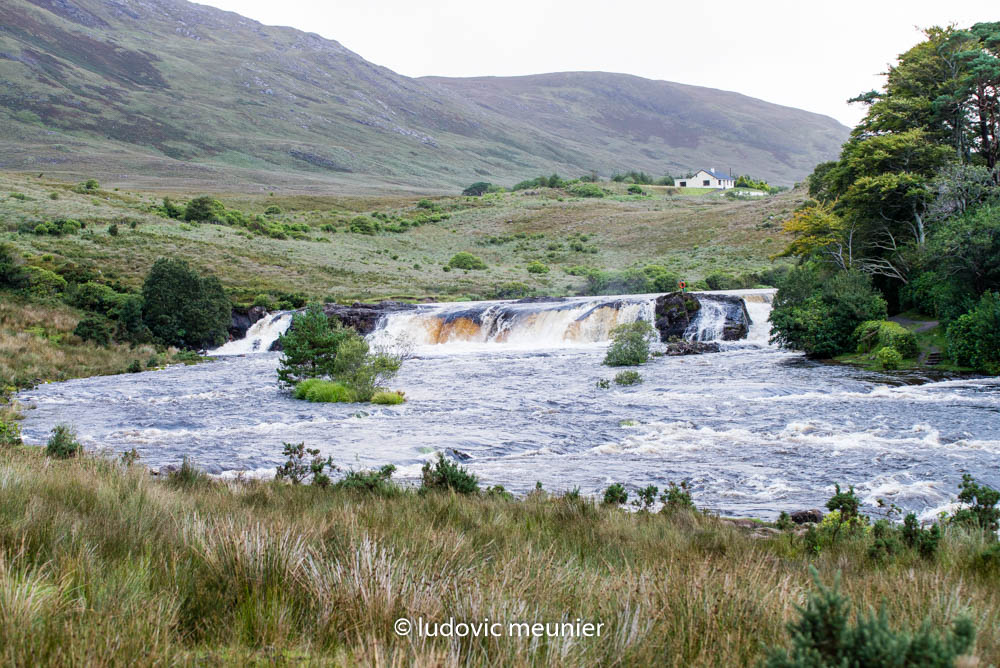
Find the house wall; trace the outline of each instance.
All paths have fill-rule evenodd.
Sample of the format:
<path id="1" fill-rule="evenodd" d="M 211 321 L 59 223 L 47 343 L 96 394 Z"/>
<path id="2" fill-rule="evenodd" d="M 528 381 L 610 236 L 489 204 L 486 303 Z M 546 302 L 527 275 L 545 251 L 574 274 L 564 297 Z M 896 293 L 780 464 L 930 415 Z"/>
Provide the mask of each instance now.
<path id="1" fill-rule="evenodd" d="M 733 188 L 735 184 L 735 179 L 726 179 L 722 180 L 714 178 L 708 173 L 703 170 L 695 174 L 695 176 L 689 179 L 676 179 L 676 184 L 680 187 L 705 187 L 722 189 Z"/>

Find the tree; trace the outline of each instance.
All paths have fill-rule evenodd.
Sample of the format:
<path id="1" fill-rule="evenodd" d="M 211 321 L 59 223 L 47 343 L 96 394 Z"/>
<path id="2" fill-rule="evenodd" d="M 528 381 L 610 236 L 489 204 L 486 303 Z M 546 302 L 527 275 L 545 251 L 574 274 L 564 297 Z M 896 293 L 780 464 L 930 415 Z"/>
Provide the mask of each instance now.
<path id="1" fill-rule="evenodd" d="M 293 387 L 303 380 L 311 378 L 331 378 L 349 387 L 357 401 L 367 401 L 391 379 L 401 366 L 405 352 L 385 349 L 372 350 L 370 344 L 354 330 L 343 326 L 337 318 L 327 318 L 321 304 L 309 304 L 304 313 L 295 314 L 288 332 L 280 337 L 283 353 L 278 370 L 279 382 L 287 387 Z"/>
<path id="2" fill-rule="evenodd" d="M 184 219 L 188 221 L 201 222 L 222 222 L 225 217 L 225 207 L 220 201 L 209 196 L 202 196 L 189 201 L 184 212 Z"/>
<path id="3" fill-rule="evenodd" d="M 332 323 L 318 303 L 308 304 L 305 313 L 296 313 L 288 331 L 279 338 L 283 353 L 278 369 L 279 382 L 285 386 L 292 387 L 302 380 L 309 378 L 318 378 L 332 376 L 335 370 L 334 366 L 338 350 L 343 342 L 348 338 L 350 330 L 345 329 L 337 318 Z"/>
<path id="4" fill-rule="evenodd" d="M 780 281 L 771 316 L 773 341 L 786 347 L 802 350 L 812 357 L 829 358 L 855 348 L 854 334 L 859 324 L 867 320 L 884 320 L 887 314 L 885 301 L 873 287 L 869 277 L 857 271 L 840 271 L 830 275 L 813 266 L 794 268 Z"/>
<path id="5" fill-rule="evenodd" d="M 467 196 L 480 196 L 488 192 L 493 185 L 487 182 L 480 181 L 472 184 L 462 191 L 462 195 Z"/>
<path id="6" fill-rule="evenodd" d="M 144 282 L 142 290 L 143 301 L 142 318 L 152 334 L 165 344 L 189 348 L 201 348 L 215 346 L 225 340 L 227 328 L 231 320 L 231 303 L 217 278 L 210 274 L 203 277 L 183 260 L 161 258 L 155 262 Z"/>

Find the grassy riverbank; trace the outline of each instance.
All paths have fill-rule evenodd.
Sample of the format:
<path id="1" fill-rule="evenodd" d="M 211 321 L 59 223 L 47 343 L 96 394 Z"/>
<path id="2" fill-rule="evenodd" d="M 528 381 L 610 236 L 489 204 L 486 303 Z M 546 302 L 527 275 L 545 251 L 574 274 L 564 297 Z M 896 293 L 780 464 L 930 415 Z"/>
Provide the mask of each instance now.
<path id="1" fill-rule="evenodd" d="M 573 498 L 537 493 L 524 500 L 406 491 L 385 497 L 271 482 L 212 483 L 195 476 L 157 481 L 143 468 L 96 457 L 62 461 L 47 459 L 35 448 L 5 448 L 0 455 L 0 657 L 8 664 L 208 664 L 293 663 L 352 665 L 745 665 L 762 657 L 764 645 L 787 645 L 786 625 L 813 586 L 807 567 L 814 565 L 826 583 L 840 570 L 843 590 L 861 608 L 884 604 L 893 628 L 915 629 L 926 619 L 939 628 L 966 614 L 979 629 L 975 651 L 985 665 L 1000 663 L 1000 593 L 995 586 L 996 573 L 976 565 L 986 540 L 953 527 L 947 530 L 936 556 L 928 560 L 909 552 L 878 564 L 866 556 L 870 538 L 847 539 L 817 552 L 791 533 L 754 538 L 749 531 L 696 513 L 632 513 Z M 456 639 L 399 637 L 392 628 L 398 617 L 435 621 L 549 622 L 580 619 L 605 625 L 601 637 Z"/>

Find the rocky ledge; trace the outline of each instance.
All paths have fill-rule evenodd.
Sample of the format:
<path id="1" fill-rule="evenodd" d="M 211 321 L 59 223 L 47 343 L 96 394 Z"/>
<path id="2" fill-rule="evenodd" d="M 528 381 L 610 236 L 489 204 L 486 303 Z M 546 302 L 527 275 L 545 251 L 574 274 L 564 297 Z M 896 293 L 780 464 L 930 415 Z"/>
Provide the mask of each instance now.
<path id="1" fill-rule="evenodd" d="M 231 340 L 236 340 L 244 338 L 248 330 L 258 321 L 267 315 L 267 311 L 263 307 L 257 306 L 246 308 L 242 308 L 236 307 L 232 309 L 231 322 L 228 328 L 228 332 Z"/>
<path id="2" fill-rule="evenodd" d="M 751 321 L 742 298 L 734 295 L 700 294 L 673 292 L 657 297 L 655 309 L 655 325 L 660 334 L 660 341 L 665 342 L 682 339 L 687 328 L 697 317 L 704 301 L 711 301 L 721 305 L 726 313 L 722 339 L 726 341 L 735 341 L 746 337 Z M 680 354 L 695 354 L 693 353 L 676 353 Z M 713 352 L 705 350 L 700 352 Z"/>
<path id="3" fill-rule="evenodd" d="M 680 356 L 720 352 L 721 348 L 719 344 L 715 342 L 702 342 L 681 340 L 668 342 L 664 351 L 666 356 Z"/>
<path id="4" fill-rule="evenodd" d="M 328 317 L 337 317 L 343 325 L 353 328 L 361 335 L 366 335 L 374 331 L 381 317 L 388 313 L 416 309 L 415 305 L 406 302 L 390 301 L 384 301 L 377 303 L 366 303 L 356 302 L 349 306 L 333 303 L 324 304 L 323 309 Z"/>

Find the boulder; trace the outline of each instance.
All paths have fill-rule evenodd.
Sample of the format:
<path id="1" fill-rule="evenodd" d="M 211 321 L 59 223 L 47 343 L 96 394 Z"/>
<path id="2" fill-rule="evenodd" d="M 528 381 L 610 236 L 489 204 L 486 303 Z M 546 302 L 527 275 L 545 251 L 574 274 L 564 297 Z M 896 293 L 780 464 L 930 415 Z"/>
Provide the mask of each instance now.
<path id="1" fill-rule="evenodd" d="M 747 336 L 751 322 L 752 322 L 742 297 L 733 295 L 711 294 L 712 295 L 702 294 L 696 296 L 701 300 L 709 300 L 721 304 L 725 310 L 726 316 L 722 337 L 723 341 L 734 341 L 743 339 Z"/>
<path id="2" fill-rule="evenodd" d="M 236 307 L 232 309 L 231 318 L 231 322 L 228 328 L 228 332 L 231 340 L 236 340 L 244 338 L 248 330 L 258 321 L 264 317 L 267 313 L 266 309 L 260 306 L 253 306 L 248 308 L 242 308 Z"/>
<path id="3" fill-rule="evenodd" d="M 682 341 L 673 341 L 666 344 L 665 354 L 668 356 L 679 356 L 721 352 L 721 348 L 719 344 L 715 342 L 703 342 L 680 340 Z"/>
<path id="4" fill-rule="evenodd" d="M 824 516 L 823 512 L 818 509 L 812 509 L 808 510 L 802 510 L 791 513 L 790 517 L 795 524 L 817 523 L 821 522 Z"/>
<path id="5" fill-rule="evenodd" d="M 361 335 L 366 335 L 374 331 L 383 315 L 387 313 L 416 309 L 415 305 L 403 302 L 393 301 L 383 301 L 375 304 L 356 302 L 349 306 L 332 303 L 324 304 L 323 309 L 328 317 L 337 317 L 343 325 L 353 328 Z"/>
<path id="6" fill-rule="evenodd" d="M 660 334 L 660 341 L 666 342 L 672 339 L 682 339 L 686 329 L 696 316 L 701 306 L 697 297 L 691 294 L 678 291 L 662 295 L 656 299 L 655 312 L 655 325 Z"/>

